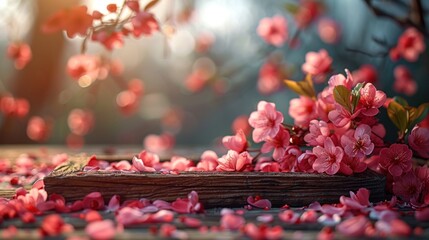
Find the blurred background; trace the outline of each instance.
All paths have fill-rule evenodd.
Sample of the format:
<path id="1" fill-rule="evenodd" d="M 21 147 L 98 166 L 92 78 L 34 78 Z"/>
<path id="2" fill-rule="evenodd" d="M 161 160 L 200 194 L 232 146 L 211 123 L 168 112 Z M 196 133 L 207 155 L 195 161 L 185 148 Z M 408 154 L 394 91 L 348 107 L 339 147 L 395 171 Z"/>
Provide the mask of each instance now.
<path id="1" fill-rule="evenodd" d="M 260 86 L 261 68 L 268 59 L 281 67 L 281 77 L 300 81 L 305 76 L 301 69 L 307 52 L 326 49 L 333 60 L 331 75 L 340 73 L 345 74 L 344 69 L 356 70 L 369 63 L 375 71 L 375 85 L 390 97 L 397 95 L 405 97 L 412 106 L 429 101 L 429 57 L 428 50 L 424 51 L 414 63 L 403 60 L 393 61 L 389 58 L 389 50 L 397 44 L 398 38 L 406 28 L 390 16 L 401 18 L 409 14 L 413 0 L 394 1 L 336 0 L 317 1 L 241 0 L 162 0 L 151 10 L 159 22 L 161 31 L 144 38 L 126 38 L 121 48 L 108 51 L 98 42 L 88 42 L 87 53 L 121 61 L 123 70 L 121 76 L 109 76 L 100 81 L 87 83 L 73 80 L 67 73 L 66 67 L 70 58 L 80 53 L 83 37 L 69 38 L 63 33 L 46 34 L 41 31 L 41 25 L 53 14 L 60 9 L 86 3 L 89 10 L 106 11 L 106 5 L 113 3 L 120 5 L 123 0 L 61 0 L 0 0 L 0 55 L 5 57 L 0 58 L 0 96 L 28 99 L 29 113 L 22 117 L 0 114 L 0 144 L 35 143 L 35 138 L 28 137 L 28 124 L 32 116 L 39 116 L 45 120 L 51 130 L 40 142 L 56 144 L 142 144 L 145 137 L 150 134 L 168 134 L 175 137 L 176 145 L 191 146 L 205 146 L 216 144 L 220 137 L 232 134 L 231 125 L 238 116 L 251 114 L 260 100 L 275 102 L 279 110 L 287 116 L 289 102 L 296 94 L 282 86 L 281 79 L 270 88 Z M 284 16 L 288 24 L 289 43 L 282 46 L 268 45 L 256 32 L 261 19 L 275 15 Z M 124 113 L 118 96 L 123 90 L 123 83 L 138 78 L 145 88 L 133 111 Z M 6 57 L 8 44 L 15 41 L 25 41 L 33 51 L 31 60 L 23 69 L 17 70 L 13 61 Z M 88 132 L 79 137 L 70 133 L 70 113 L 74 109 L 90 110 Z M 395 79 L 394 70 L 399 65 L 407 67 L 418 86 L 414 92 L 399 91 L 393 87 Z M 296 15 L 307 2 L 316 2 L 316 13 L 307 26 L 299 26 Z M 429 1 L 421 1 L 424 21 L 428 21 Z M 370 6 L 388 12 L 390 17 L 375 15 Z M 315 86 L 320 90 L 325 86 L 326 82 Z M 289 117 L 284 121 L 293 124 L 293 120 Z"/>

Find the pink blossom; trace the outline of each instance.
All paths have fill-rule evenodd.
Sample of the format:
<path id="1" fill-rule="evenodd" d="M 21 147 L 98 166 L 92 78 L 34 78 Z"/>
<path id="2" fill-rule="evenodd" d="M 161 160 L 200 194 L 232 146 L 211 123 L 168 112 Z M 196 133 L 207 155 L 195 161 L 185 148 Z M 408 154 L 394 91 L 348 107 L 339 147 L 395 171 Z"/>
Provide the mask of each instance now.
<path id="1" fill-rule="evenodd" d="M 253 140 L 257 143 L 266 140 L 268 137 L 273 138 L 275 137 L 280 129 L 282 123 L 284 119 L 282 112 L 277 111 L 274 103 L 264 102 L 266 101 L 260 101 L 257 107 L 257 111 L 252 112 L 249 118 L 249 124 L 254 128 L 253 133 Z"/>
<path id="2" fill-rule="evenodd" d="M 116 233 L 116 231 L 113 220 L 108 219 L 107 220 L 92 222 L 87 225 L 85 229 L 86 234 L 93 239 L 113 239 Z"/>
<path id="3" fill-rule="evenodd" d="M 349 71 L 348 69 L 345 69 L 346 74 L 346 78 L 344 75 L 340 74 L 334 75 L 329 79 L 328 84 L 331 91 L 333 91 L 334 87 L 339 85 L 343 85 L 344 86 L 348 89 L 351 90 L 352 86 L 353 86 L 354 80 L 352 75 Z"/>
<path id="4" fill-rule="evenodd" d="M 331 138 L 327 138 L 324 144 L 324 147 L 317 146 L 313 148 L 313 152 L 317 157 L 313 165 L 313 169 L 320 173 L 326 172 L 327 174 L 332 175 L 338 172 L 340 168 L 340 164 L 342 160 L 344 153 L 342 148 L 334 145 Z"/>
<path id="5" fill-rule="evenodd" d="M 337 43 L 340 39 L 341 35 L 341 28 L 339 24 L 334 20 L 329 18 L 324 18 L 319 21 L 318 26 L 318 33 L 322 41 L 326 43 L 331 44 Z"/>
<path id="6" fill-rule="evenodd" d="M 196 38 L 196 44 L 195 48 L 196 52 L 202 53 L 206 52 L 212 47 L 215 42 L 215 36 L 210 32 L 203 32 L 205 33 L 200 33 Z"/>
<path id="7" fill-rule="evenodd" d="M 427 207 L 421 210 L 417 210 L 415 213 L 415 218 L 419 221 L 424 221 L 428 222 L 429 220 L 429 207 Z"/>
<path id="8" fill-rule="evenodd" d="M 317 118 L 317 113 L 316 102 L 315 100 L 305 96 L 300 96 L 299 98 L 295 98 L 290 101 L 289 108 L 289 114 L 294 120 L 294 124 L 298 126 L 305 127 L 309 125 L 310 121 Z"/>
<path id="9" fill-rule="evenodd" d="M 172 209 L 173 210 L 179 213 L 200 213 L 204 211 L 204 209 L 202 205 L 199 201 L 199 197 L 197 193 L 198 192 L 192 191 L 193 192 L 189 193 L 187 198 L 179 198 L 174 201 L 171 205 Z"/>
<path id="10" fill-rule="evenodd" d="M 367 168 L 368 166 L 366 162 L 364 162 L 365 158 L 363 158 L 351 157 L 346 154 L 345 154 L 341 163 L 340 170 L 339 170 L 342 174 L 347 175 L 351 175 L 354 173 L 359 173 L 364 172 Z"/>
<path id="11" fill-rule="evenodd" d="M 360 66 L 360 68 L 354 71 L 353 72 L 353 81 L 354 79 L 353 85 L 355 85 L 359 83 L 376 83 L 378 79 L 378 76 L 377 71 L 373 65 L 369 64 L 364 64 Z"/>
<path id="12" fill-rule="evenodd" d="M 115 217 L 117 222 L 122 225 L 127 226 L 140 223 L 141 221 L 142 223 L 145 218 L 144 215 L 139 209 L 128 207 L 127 207 L 120 208 Z"/>
<path id="13" fill-rule="evenodd" d="M 230 230 L 238 230 L 244 226 L 245 224 L 245 219 L 241 216 L 236 215 L 231 213 L 227 213 L 222 216 L 220 220 L 220 225 L 223 229 Z"/>
<path id="14" fill-rule="evenodd" d="M 368 125 L 364 124 L 360 124 L 355 130 L 351 130 L 346 134 L 341 137 L 341 143 L 344 148 L 344 151 L 348 156 L 353 157 L 360 159 L 367 155 L 371 154 L 374 148 L 374 144 L 371 141 L 370 137 L 371 133 L 371 129 Z"/>
<path id="15" fill-rule="evenodd" d="M 111 51 L 114 49 L 120 48 L 122 47 L 124 43 L 123 36 L 124 36 L 122 32 L 118 31 L 114 31 L 110 32 L 103 30 L 99 31 L 97 31 L 92 34 L 91 39 L 100 43 L 108 50 Z"/>
<path id="16" fill-rule="evenodd" d="M 250 156 L 248 152 L 245 152 L 239 153 L 235 151 L 231 150 L 229 150 L 227 154 L 218 159 L 217 161 L 219 165 L 216 168 L 217 171 L 244 171 L 248 165 L 250 165 L 252 161 L 252 157 Z"/>
<path id="17" fill-rule="evenodd" d="M 358 216 L 350 218 L 337 225 L 336 230 L 345 235 L 351 237 L 360 237 L 364 236 L 366 230 L 371 224 L 371 223 L 366 217 L 361 215 L 362 216 Z"/>
<path id="18" fill-rule="evenodd" d="M 227 136 L 223 137 L 222 142 L 225 147 L 230 150 L 233 150 L 240 153 L 246 150 L 248 146 L 247 140 L 245 135 L 243 131 L 241 130 L 240 130 L 233 136 Z"/>
<path id="19" fill-rule="evenodd" d="M 187 77 L 185 81 L 185 85 L 188 90 L 193 93 L 201 91 L 206 85 L 211 76 L 209 72 L 205 69 L 201 68 L 197 68 L 192 71 Z"/>
<path id="20" fill-rule="evenodd" d="M 369 206 L 370 205 L 369 198 L 370 193 L 368 189 L 364 188 L 360 188 L 357 192 L 356 194 L 351 191 L 350 192 L 350 199 L 349 197 L 341 196 L 339 201 L 349 209 L 354 210 L 352 209 L 362 210 Z"/>
<path id="21" fill-rule="evenodd" d="M 165 167 L 169 169 L 170 170 L 181 171 L 185 171 L 189 168 L 194 166 L 194 163 L 190 160 L 184 157 L 178 156 L 173 156 L 170 161 L 171 162 L 166 162 L 162 165 Z"/>
<path id="22" fill-rule="evenodd" d="M 10 43 L 7 49 L 7 55 L 10 59 L 14 61 L 15 68 L 18 69 L 23 69 L 28 63 L 30 61 L 32 57 L 32 53 L 31 49 L 29 45 L 25 43 L 15 42 L 11 43 Z"/>
<path id="23" fill-rule="evenodd" d="M 399 38 L 396 47 L 390 50 L 390 58 L 395 61 L 402 57 L 406 60 L 410 62 L 416 62 L 420 54 L 424 52 L 425 48 L 426 48 L 423 34 L 416 29 L 411 27 L 406 29 Z"/>
<path id="24" fill-rule="evenodd" d="M 94 116 L 92 112 L 93 111 L 88 110 L 80 109 L 77 108 L 72 110 L 69 114 L 68 119 L 68 125 L 72 133 L 79 136 L 85 136 L 92 128 L 94 124 Z"/>
<path id="25" fill-rule="evenodd" d="M 322 83 L 325 79 L 325 75 L 331 70 L 332 61 L 333 61 L 331 57 L 329 56 L 327 51 L 324 49 L 322 49 L 318 51 L 320 52 L 308 52 L 305 57 L 305 62 L 302 66 L 302 71 L 307 74 L 310 74 L 315 77 L 314 81 L 318 83 Z"/>
<path id="26" fill-rule="evenodd" d="M 383 148 L 380 152 L 380 166 L 385 169 L 389 171 L 392 176 L 397 177 L 402 175 L 410 171 L 412 167 L 412 152 L 407 145 L 403 144 L 393 144 L 388 148 Z"/>
<path id="27" fill-rule="evenodd" d="M 417 127 L 414 127 L 410 134 L 408 138 L 408 142 L 411 148 L 420 156 L 424 158 L 429 158 L 429 129 L 416 126 Z"/>
<path id="28" fill-rule="evenodd" d="M 270 18 L 264 18 L 260 20 L 257 30 L 258 35 L 266 42 L 275 46 L 280 47 L 287 41 L 288 37 L 287 21 L 286 20 L 283 16 L 277 15 Z"/>
<path id="29" fill-rule="evenodd" d="M 373 116 L 377 115 L 379 111 L 378 108 L 382 107 L 386 99 L 386 94 L 382 91 L 376 89 L 372 83 L 367 83 L 360 91 L 361 95 L 359 100 L 359 104 L 363 107 L 361 113 L 366 116 Z"/>
<path id="30" fill-rule="evenodd" d="M 145 161 L 134 156 L 132 160 L 132 168 L 140 172 L 152 172 L 156 171 L 153 167 L 147 166 L 145 165 Z"/>
<path id="31" fill-rule="evenodd" d="M 417 201 L 422 189 L 422 183 L 412 171 L 400 177 L 395 179 L 393 185 L 393 193 L 405 201 L 409 202 L 410 200 Z"/>
<path id="32" fill-rule="evenodd" d="M 264 157 L 260 157 L 257 162 L 255 166 L 254 171 L 269 172 L 280 172 L 280 165 L 276 162 L 272 161 L 272 159 L 270 158 Z"/>
<path id="33" fill-rule="evenodd" d="M 4 97 L 0 97 L 0 111 L 4 113 L 4 114 L 8 116 L 21 118 L 26 116 L 28 113 L 30 109 L 30 104 L 27 99 L 21 98 L 16 98 L 9 96 L 2 96 Z"/>
<path id="34" fill-rule="evenodd" d="M 294 17 L 296 22 L 299 29 L 303 29 L 309 26 L 312 22 L 316 20 L 321 13 L 322 11 L 322 7 L 321 3 L 316 1 L 310 0 L 300 0 L 299 5 L 298 11 L 295 13 Z"/>
<path id="35" fill-rule="evenodd" d="M 279 59 L 272 57 L 273 58 L 268 58 L 266 62 L 262 65 L 259 71 L 259 76 L 257 85 L 258 87 L 259 92 L 263 94 L 270 94 L 275 92 L 281 88 L 282 84 L 282 80 L 285 78 L 284 67 Z"/>
<path id="36" fill-rule="evenodd" d="M 316 223 L 317 221 L 318 214 L 317 213 L 315 210 L 310 210 L 312 209 L 304 211 L 300 217 L 300 222 L 303 223 Z"/>
<path id="37" fill-rule="evenodd" d="M 231 127 L 232 131 L 236 134 L 240 130 L 242 130 L 247 137 L 250 133 L 251 133 L 252 129 L 248 122 L 249 116 L 245 115 L 241 115 L 237 117 L 236 117 L 233 122 Z"/>
<path id="38" fill-rule="evenodd" d="M 395 79 L 393 87 L 395 91 L 399 93 L 403 93 L 409 96 L 410 96 L 414 95 L 417 91 L 417 83 L 413 78 L 410 71 L 409 72 L 408 68 L 402 65 L 400 65 L 394 68 L 394 75 Z"/>
<path id="39" fill-rule="evenodd" d="M 68 60 L 67 65 L 67 72 L 70 77 L 77 81 L 83 78 L 88 78 L 92 82 L 98 79 L 103 79 L 108 75 L 102 71 L 105 71 L 102 67 L 101 57 L 94 55 L 81 54 L 73 56 Z"/>
<path id="40" fill-rule="evenodd" d="M 329 112 L 328 115 L 329 120 L 337 127 L 342 128 L 349 128 L 353 120 L 358 117 L 361 111 L 360 112 L 361 109 L 356 110 L 353 114 L 351 113 L 346 109 L 340 105 L 336 103 L 335 105 L 335 109 Z"/>
<path id="41" fill-rule="evenodd" d="M 50 122 L 43 118 L 38 116 L 32 116 L 28 122 L 27 129 L 27 136 L 32 140 L 38 142 L 42 142 L 46 141 L 49 137 L 51 133 L 51 126 Z"/>
<path id="42" fill-rule="evenodd" d="M 254 196 L 249 196 L 247 199 L 247 203 L 251 206 L 253 207 L 267 210 L 271 209 L 272 204 L 271 203 L 268 199 L 263 199 L 259 196 L 253 197 Z"/>
<path id="43" fill-rule="evenodd" d="M 60 215 L 56 214 L 50 214 L 44 218 L 40 227 L 40 229 L 42 236 L 57 236 L 62 234 L 63 233 L 72 232 L 73 230 L 73 226 L 69 224 L 66 224 Z"/>
<path id="44" fill-rule="evenodd" d="M 311 152 L 313 151 L 307 150 L 298 157 L 297 162 L 297 171 L 303 172 L 314 173 L 313 164 L 317 157 L 316 155 Z"/>
<path id="45" fill-rule="evenodd" d="M 141 11 L 136 14 L 136 15 L 132 20 L 131 22 L 133 26 L 133 28 L 132 32 L 135 37 L 139 37 L 140 35 L 144 35 L 149 36 L 158 31 L 159 31 L 159 25 L 153 14 L 145 11 Z"/>
<path id="46" fill-rule="evenodd" d="M 175 141 L 174 136 L 171 135 L 167 133 L 165 133 L 160 135 L 152 134 L 147 135 L 144 139 L 144 146 L 148 151 L 156 153 L 160 153 L 169 150 L 174 147 Z"/>
<path id="47" fill-rule="evenodd" d="M 215 171 L 218 164 L 217 162 L 218 158 L 217 154 L 214 151 L 208 150 L 204 152 L 203 152 L 201 156 L 201 160 L 198 163 L 196 167 L 199 169 L 203 169 L 205 171 Z"/>
<path id="48" fill-rule="evenodd" d="M 117 96 L 116 97 L 116 103 L 119 108 L 120 112 L 125 116 L 130 116 L 136 112 L 139 106 L 139 99 L 137 95 L 133 92 L 129 90 L 125 90 L 120 92 L 119 92 Z"/>
<path id="49" fill-rule="evenodd" d="M 85 209 L 89 209 L 98 210 L 104 209 L 105 205 L 104 200 L 100 192 L 94 192 L 87 194 L 83 199 L 83 206 Z"/>
<path id="50" fill-rule="evenodd" d="M 122 160 L 118 162 L 111 163 L 110 167 L 106 168 L 108 169 L 117 170 L 121 171 L 122 170 L 128 171 L 126 170 L 131 170 L 132 166 L 127 160 Z"/>
<path id="51" fill-rule="evenodd" d="M 262 154 L 263 153 L 267 153 L 274 149 L 273 156 L 274 160 L 278 160 L 282 157 L 284 156 L 286 148 L 289 145 L 290 141 L 290 135 L 288 131 L 283 128 L 281 128 L 278 132 L 276 136 L 273 138 L 267 138 L 261 149 Z"/>
<path id="52" fill-rule="evenodd" d="M 411 229 L 409 225 L 403 221 L 399 219 L 394 219 L 390 221 L 385 221 L 381 220 L 376 222 L 375 226 L 377 230 L 381 235 L 382 236 L 409 236 L 411 233 Z"/>
<path id="53" fill-rule="evenodd" d="M 330 135 L 330 130 L 327 123 L 325 121 L 311 120 L 309 126 L 309 133 L 304 136 L 304 140 L 306 141 L 308 145 L 313 146 L 323 146 L 323 145 L 325 141 Z"/>
<path id="54" fill-rule="evenodd" d="M 284 155 L 282 156 L 277 160 L 276 160 L 279 164 L 280 165 L 280 169 L 285 172 L 289 172 L 293 170 L 296 166 L 298 157 L 302 154 L 302 153 L 299 147 L 295 145 L 289 145 L 291 146 L 287 146 L 284 152 Z"/>
<path id="55" fill-rule="evenodd" d="M 283 228 L 280 226 L 275 226 L 271 227 L 263 225 L 257 226 L 253 223 L 249 223 L 244 226 L 244 233 L 249 237 L 252 239 L 281 239 L 281 238 L 283 234 Z"/>
<path id="56" fill-rule="evenodd" d="M 286 211 L 281 211 L 278 215 L 279 219 L 284 222 L 290 224 L 296 224 L 299 220 L 300 217 L 298 213 L 297 213 L 292 210 L 284 210 Z"/>

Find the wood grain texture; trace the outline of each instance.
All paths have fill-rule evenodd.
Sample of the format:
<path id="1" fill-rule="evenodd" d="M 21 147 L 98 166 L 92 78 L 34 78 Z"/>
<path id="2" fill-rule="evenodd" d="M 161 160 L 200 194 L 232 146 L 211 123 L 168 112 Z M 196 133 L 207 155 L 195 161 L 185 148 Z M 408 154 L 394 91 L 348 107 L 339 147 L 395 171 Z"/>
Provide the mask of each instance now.
<path id="1" fill-rule="evenodd" d="M 122 200 L 144 198 L 172 201 L 179 197 L 186 197 L 189 192 L 193 190 L 198 192 L 201 201 L 206 208 L 217 207 L 241 207 L 245 205 L 247 197 L 251 195 L 259 195 L 270 200 L 274 206 L 281 206 L 285 204 L 292 206 L 303 206 L 315 201 L 323 203 L 337 203 L 341 195 L 349 196 L 349 191 L 356 191 L 363 186 L 371 191 L 371 202 L 385 200 L 385 178 L 373 172 L 369 171 L 351 176 L 298 173 L 228 172 L 183 172 L 177 175 L 172 174 L 108 172 L 96 171 L 98 172 L 76 172 L 61 174 L 55 173 L 45 178 L 45 189 L 50 194 L 55 193 L 63 195 L 69 201 L 81 199 L 87 194 L 94 191 L 100 191 L 107 201 L 115 194 L 120 195 Z"/>

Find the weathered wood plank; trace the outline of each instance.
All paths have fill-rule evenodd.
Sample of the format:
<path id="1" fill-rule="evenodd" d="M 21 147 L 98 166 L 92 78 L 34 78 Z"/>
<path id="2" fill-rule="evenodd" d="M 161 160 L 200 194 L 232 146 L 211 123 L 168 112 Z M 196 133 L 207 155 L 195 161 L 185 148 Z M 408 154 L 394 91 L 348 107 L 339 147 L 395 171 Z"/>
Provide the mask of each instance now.
<path id="1" fill-rule="evenodd" d="M 259 195 L 270 200 L 274 206 L 281 206 L 287 204 L 294 206 L 303 206 L 315 201 L 323 203 L 337 203 L 341 195 L 349 195 L 349 191 L 356 191 L 363 186 L 371 191 L 371 201 L 375 202 L 385 199 L 385 178 L 373 172 L 369 171 L 351 176 L 298 173 L 224 172 L 183 172 L 179 174 L 109 172 L 95 171 L 97 172 L 76 172 L 64 174 L 53 174 L 45 178 L 45 189 L 49 194 L 54 193 L 62 194 L 69 202 L 80 199 L 90 192 L 97 191 L 101 192 L 107 201 L 115 194 L 120 195 L 122 199 L 134 199 L 138 198 L 161 199 L 168 201 L 172 201 L 181 196 L 185 196 L 192 190 L 197 191 L 201 202 L 207 207 L 239 207 L 245 205 L 247 197 L 251 195 Z"/>

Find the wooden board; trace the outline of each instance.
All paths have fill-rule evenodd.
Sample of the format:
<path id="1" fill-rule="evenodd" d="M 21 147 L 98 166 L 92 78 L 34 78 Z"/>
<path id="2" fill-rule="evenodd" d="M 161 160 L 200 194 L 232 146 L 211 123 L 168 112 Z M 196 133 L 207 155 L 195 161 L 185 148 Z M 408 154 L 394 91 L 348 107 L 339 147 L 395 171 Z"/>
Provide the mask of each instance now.
<path id="1" fill-rule="evenodd" d="M 271 201 L 274 206 L 280 207 L 286 204 L 293 206 L 304 206 L 316 201 L 323 203 L 337 203 L 341 195 L 349 196 L 349 191 L 356 191 L 360 188 L 364 187 L 370 190 L 372 203 L 385 199 L 385 177 L 368 170 L 363 173 L 350 176 L 337 175 L 331 176 L 324 174 L 292 173 L 235 172 L 182 172 L 178 174 L 146 173 L 101 171 L 85 172 L 80 170 L 84 165 L 85 157 L 80 157 L 69 163 L 67 167 L 60 167 L 44 179 L 46 191 L 50 194 L 55 193 L 63 195 L 69 201 L 81 199 L 87 194 L 96 191 L 101 192 L 107 201 L 115 194 L 120 195 L 122 200 L 144 198 L 155 200 L 160 199 L 167 201 L 172 201 L 179 197 L 186 197 L 190 191 L 197 191 L 201 201 L 206 208 L 217 207 L 241 207 L 245 205 L 247 197 L 258 195 Z"/>

